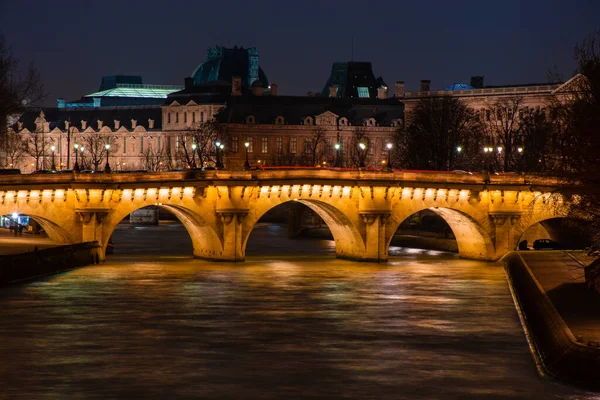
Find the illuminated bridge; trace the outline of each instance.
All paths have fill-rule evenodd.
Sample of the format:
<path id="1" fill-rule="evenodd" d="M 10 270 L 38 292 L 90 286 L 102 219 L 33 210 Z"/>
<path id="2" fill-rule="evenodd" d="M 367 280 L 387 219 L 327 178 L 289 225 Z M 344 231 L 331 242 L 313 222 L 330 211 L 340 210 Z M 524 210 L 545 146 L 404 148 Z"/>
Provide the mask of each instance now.
<path id="1" fill-rule="evenodd" d="M 515 248 L 520 238 L 529 227 L 542 221 L 566 215 L 566 208 L 561 199 L 550 195 L 553 189 L 552 182 L 538 177 L 514 175 L 492 176 L 489 183 L 480 175 L 431 172 L 334 171 L 322 169 L 261 171 L 194 171 L 151 173 L 27 175 L 3 176 L 0 181 L 0 215 L 18 213 L 30 216 L 44 228 L 50 239 L 63 244 L 92 241 L 100 243 L 99 256 L 103 260 L 108 241 L 116 226 L 130 213 L 146 206 L 157 205 L 173 213 L 183 224 L 191 236 L 195 257 L 218 260 L 243 261 L 249 236 L 258 220 L 271 209 L 285 202 L 296 201 L 309 207 L 324 220 L 334 236 L 337 257 L 363 261 L 387 261 L 390 242 L 399 225 L 412 214 L 425 209 L 432 210 L 446 221 L 455 235 L 460 257 L 494 261 Z"/>

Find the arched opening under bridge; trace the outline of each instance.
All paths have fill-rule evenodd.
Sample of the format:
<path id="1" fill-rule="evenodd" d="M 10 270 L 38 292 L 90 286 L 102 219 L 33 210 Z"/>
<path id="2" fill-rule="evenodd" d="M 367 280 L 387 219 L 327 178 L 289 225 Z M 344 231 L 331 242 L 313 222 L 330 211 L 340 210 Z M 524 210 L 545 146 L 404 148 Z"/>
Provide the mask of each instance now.
<path id="1" fill-rule="evenodd" d="M 535 241 L 541 239 L 550 239 L 558 243 L 561 249 L 583 249 L 591 245 L 595 238 L 590 235 L 587 222 L 583 220 L 564 217 L 557 217 L 543 220 L 532 224 L 521 234 L 517 242 L 524 248 L 526 246 L 531 250 Z"/>

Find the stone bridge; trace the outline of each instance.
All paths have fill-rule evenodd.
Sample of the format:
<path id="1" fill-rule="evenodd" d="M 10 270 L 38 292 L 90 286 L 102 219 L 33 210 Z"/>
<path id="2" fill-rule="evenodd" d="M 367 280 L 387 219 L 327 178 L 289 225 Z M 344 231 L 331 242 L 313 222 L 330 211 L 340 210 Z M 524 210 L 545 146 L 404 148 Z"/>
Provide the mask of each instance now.
<path id="1" fill-rule="evenodd" d="M 560 198 L 551 195 L 553 188 L 551 181 L 528 175 L 495 175 L 486 183 L 482 175 L 430 172 L 337 171 L 324 169 L 300 169 L 263 171 L 192 171 L 153 173 L 17 175 L 0 177 L 0 215 L 16 213 L 28 215 L 40 224 L 52 240 L 64 244 L 97 240 L 101 246 L 99 257 L 103 259 L 107 243 L 116 226 L 131 212 L 150 205 L 158 205 L 173 213 L 183 224 L 190 234 L 196 258 L 243 262 L 248 238 L 258 220 L 272 208 L 289 201 L 300 202 L 315 211 L 327 224 L 334 237 L 337 257 L 363 261 L 387 261 L 390 242 L 399 225 L 412 214 L 425 209 L 433 210 L 446 221 L 455 235 L 460 257 L 494 261 L 515 248 L 522 234 L 531 226 L 543 220 L 564 216 L 566 207 Z"/>

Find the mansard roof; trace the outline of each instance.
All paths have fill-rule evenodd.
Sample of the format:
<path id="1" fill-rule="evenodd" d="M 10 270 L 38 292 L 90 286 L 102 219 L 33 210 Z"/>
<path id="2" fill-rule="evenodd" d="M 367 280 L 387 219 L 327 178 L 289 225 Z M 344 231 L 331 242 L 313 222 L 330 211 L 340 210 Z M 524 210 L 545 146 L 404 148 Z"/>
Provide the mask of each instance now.
<path id="1" fill-rule="evenodd" d="M 150 130 L 157 130 L 161 129 L 162 123 L 162 112 L 160 108 L 156 106 L 150 107 L 145 107 L 125 107 L 65 109 L 66 108 L 33 108 L 29 109 L 20 117 L 18 121 L 23 123 L 23 127 L 33 131 L 36 129 L 35 120 L 40 116 L 40 111 L 44 112 L 46 121 L 50 123 L 50 130 L 57 128 L 64 131 L 65 127 L 65 121 L 70 121 L 70 126 L 74 126 L 81 130 L 81 121 L 87 121 L 87 126 L 97 130 L 97 124 L 98 120 L 103 121 L 103 125 L 109 127 L 114 131 L 114 120 L 118 120 L 123 127 L 130 130 L 132 125 L 131 120 L 136 120 L 138 126 L 143 126 L 148 130 L 149 119 L 154 120 L 154 127 Z"/>
<path id="2" fill-rule="evenodd" d="M 383 100 L 377 99 L 362 99 L 292 96 L 230 96 L 226 106 L 217 116 L 218 120 L 225 123 L 245 123 L 248 116 L 253 115 L 257 124 L 272 124 L 278 116 L 283 116 L 286 124 L 295 125 L 301 125 L 307 116 L 315 117 L 329 111 L 339 117 L 346 117 L 352 125 L 362 125 L 366 119 L 375 118 L 378 124 L 384 126 L 391 126 L 394 119 L 403 118 L 403 106 L 397 99 L 391 98 Z"/>
<path id="3" fill-rule="evenodd" d="M 232 82 L 220 81 L 215 82 L 201 83 L 170 94 L 169 94 L 165 103 L 167 105 L 171 104 L 175 101 L 181 105 L 187 104 L 191 101 L 193 101 L 197 104 L 208 104 L 213 103 L 224 104 L 231 94 L 232 86 Z"/>

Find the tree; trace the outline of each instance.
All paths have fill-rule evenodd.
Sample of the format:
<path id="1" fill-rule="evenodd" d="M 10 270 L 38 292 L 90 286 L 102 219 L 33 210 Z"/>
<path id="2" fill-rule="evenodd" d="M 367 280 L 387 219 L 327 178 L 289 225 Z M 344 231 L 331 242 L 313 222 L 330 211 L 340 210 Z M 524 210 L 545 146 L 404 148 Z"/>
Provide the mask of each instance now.
<path id="1" fill-rule="evenodd" d="M 191 129 L 184 131 L 179 137 L 180 144 L 177 155 L 178 159 L 186 164 L 189 168 L 204 167 L 206 163 L 216 162 L 216 142 L 224 143 L 226 135 L 226 131 L 224 126 L 212 118 L 211 120 L 202 123 Z"/>
<path id="2" fill-rule="evenodd" d="M 107 153 L 106 144 L 110 145 L 109 152 L 118 152 L 118 147 L 117 140 L 115 136 L 96 133 L 86 135 L 81 138 L 80 145 L 84 146 L 86 153 L 81 155 L 81 163 L 87 165 L 89 163 L 93 170 L 100 171 L 100 165 L 106 162 Z"/>
<path id="3" fill-rule="evenodd" d="M 45 156 L 49 153 L 50 147 L 50 142 L 47 137 L 44 137 L 44 134 L 39 132 L 34 132 L 29 135 L 25 141 L 25 150 L 27 154 L 34 158 L 35 166 L 36 170 L 46 169 L 47 165 L 47 161 Z M 6 143 L 6 138 L 4 138 L 4 142 Z"/>
<path id="4" fill-rule="evenodd" d="M 6 157 L 6 166 L 13 168 L 19 168 L 19 165 L 27 153 L 27 141 L 21 137 L 18 133 L 11 129 L 9 129 L 6 133 L 3 149 L 5 153 Z"/>
<path id="5" fill-rule="evenodd" d="M 156 149 L 152 146 L 148 146 L 148 147 L 144 149 L 143 156 L 143 168 L 151 172 L 155 172 L 162 171 L 168 168 L 168 157 L 166 151 L 163 149 Z"/>
<path id="6" fill-rule="evenodd" d="M 407 128 L 398 130 L 396 136 L 396 161 L 395 165 L 410 169 L 451 170 L 458 169 L 480 169 L 482 160 L 482 137 L 479 119 L 459 100 L 450 96 L 424 98 L 419 101 L 411 115 Z"/>
<path id="7" fill-rule="evenodd" d="M 310 159 L 310 166 L 315 166 L 316 163 L 320 163 L 324 145 L 326 143 L 325 132 L 322 128 L 316 128 L 313 132 L 312 136 L 306 140 L 305 144 L 309 151 Z"/>
<path id="8" fill-rule="evenodd" d="M 37 69 L 31 64 L 23 75 L 19 73 L 19 62 L 15 59 L 10 50 L 6 45 L 4 37 L 0 35 L 0 151 L 5 154 L 4 164 L 8 164 L 8 157 L 6 153 L 8 145 L 7 126 L 12 122 L 11 117 L 21 115 L 27 106 L 35 105 L 45 97 L 45 95 Z"/>
<path id="9" fill-rule="evenodd" d="M 366 161 L 369 149 L 368 150 L 369 141 L 367 137 L 367 130 L 363 127 L 356 127 L 353 131 L 350 139 L 349 148 L 349 164 L 356 168 L 365 167 L 366 165 Z"/>
<path id="10" fill-rule="evenodd" d="M 560 184 L 557 190 L 562 196 L 570 200 L 569 217 L 582 218 L 589 222 L 590 232 L 597 237 L 600 236 L 600 91 L 600 30 L 590 35 L 575 47 L 575 58 L 578 63 L 578 71 L 581 75 L 572 79 L 562 93 L 558 93 L 550 108 L 553 126 L 553 137 L 551 150 L 544 173 L 560 179 Z"/>

